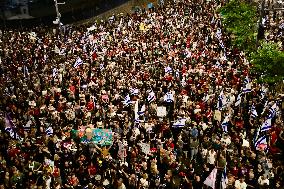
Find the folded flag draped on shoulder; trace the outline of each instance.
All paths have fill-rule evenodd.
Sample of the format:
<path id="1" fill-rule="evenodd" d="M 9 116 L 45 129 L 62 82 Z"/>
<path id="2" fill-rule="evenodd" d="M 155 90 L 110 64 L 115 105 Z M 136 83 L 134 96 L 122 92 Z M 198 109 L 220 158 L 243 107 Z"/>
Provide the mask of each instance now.
<path id="1" fill-rule="evenodd" d="M 81 58 L 79 57 L 78 57 L 73 67 L 76 68 L 83 64 L 83 62 Z"/>
<path id="2" fill-rule="evenodd" d="M 217 170 L 215 167 L 209 175 L 204 182 L 204 184 L 212 188 L 213 189 L 215 189 L 216 182 Z"/>
<path id="3" fill-rule="evenodd" d="M 11 121 L 11 117 L 7 114 L 5 116 L 5 131 L 9 133 L 10 137 L 14 139 L 20 140 L 20 138 L 16 131 L 15 130 L 15 126 L 12 120 Z"/>
<path id="4" fill-rule="evenodd" d="M 132 102 L 130 98 L 130 97 L 129 93 L 125 98 L 123 102 L 124 105 L 127 106 L 131 104 Z"/>
<path id="5" fill-rule="evenodd" d="M 227 187 L 228 182 L 228 178 L 226 172 L 226 167 L 225 165 L 223 172 L 222 171 L 221 184 L 221 188 L 224 189 Z"/>

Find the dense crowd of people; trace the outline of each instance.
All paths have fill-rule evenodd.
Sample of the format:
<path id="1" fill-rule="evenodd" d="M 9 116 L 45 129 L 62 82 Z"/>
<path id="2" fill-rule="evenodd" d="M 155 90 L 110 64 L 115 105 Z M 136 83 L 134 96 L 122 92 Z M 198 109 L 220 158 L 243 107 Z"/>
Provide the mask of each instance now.
<path id="1" fill-rule="evenodd" d="M 43 27 L 37 27 L 30 31 L 13 31 L 5 30 L 1 31 L 0 54 L 1 93 L 0 104 L 2 117 L 0 139 L 1 143 L 0 164 L 0 189 L 18 188 L 37 189 L 81 188 L 85 189 L 100 188 L 132 189 L 137 188 L 199 189 L 212 187 L 206 181 L 216 168 L 215 188 L 233 188 L 237 189 L 262 188 L 283 189 L 284 183 L 283 148 L 284 144 L 283 123 L 283 107 L 282 96 L 271 92 L 268 85 L 256 83 L 256 75 L 250 73 L 251 64 L 247 61 L 245 55 L 237 49 L 231 47 L 229 38 L 224 34 L 220 16 L 216 10 L 223 5 L 223 1 L 182 0 L 166 2 L 163 6 L 125 15 L 115 15 L 92 25 L 64 26 L 60 34 L 54 33 Z M 82 141 L 77 135 L 73 136 L 72 131 L 93 128 L 112 129 L 112 145 L 102 145 L 86 140 Z M 279 27 L 283 20 L 283 15 L 273 16 L 268 15 L 266 30 L 273 33 L 266 36 L 266 40 L 275 40 L 281 45 L 283 28 Z M 271 29 L 269 22 L 274 24 Z"/>

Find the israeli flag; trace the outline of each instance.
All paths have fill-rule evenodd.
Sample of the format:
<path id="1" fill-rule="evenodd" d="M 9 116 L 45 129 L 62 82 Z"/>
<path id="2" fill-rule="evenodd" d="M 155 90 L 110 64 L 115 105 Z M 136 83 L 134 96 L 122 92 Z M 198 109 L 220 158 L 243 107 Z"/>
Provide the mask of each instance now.
<path id="1" fill-rule="evenodd" d="M 173 127 L 185 127 L 186 119 L 187 118 L 181 118 L 179 119 L 173 123 Z"/>
<path id="2" fill-rule="evenodd" d="M 221 91 L 220 96 L 219 94 L 217 105 L 217 109 L 221 110 L 222 109 L 224 105 L 223 102 L 225 98 L 224 95 L 223 91 Z"/>
<path id="3" fill-rule="evenodd" d="M 228 178 L 226 172 L 226 167 L 225 165 L 223 172 L 222 171 L 221 184 L 221 188 L 224 189 L 227 187 L 228 182 Z"/>
<path id="4" fill-rule="evenodd" d="M 7 127 L 6 126 L 5 131 L 9 133 L 9 134 L 12 139 L 16 139 L 19 140 L 20 139 L 19 135 L 15 132 L 13 128 L 9 127 Z"/>
<path id="5" fill-rule="evenodd" d="M 216 34 L 215 35 L 218 40 L 221 40 L 222 34 L 222 32 L 220 28 L 218 28 Z"/>
<path id="6" fill-rule="evenodd" d="M 125 100 L 123 102 L 124 105 L 127 106 L 131 104 L 132 102 L 130 98 L 130 97 L 129 93 L 125 98 Z"/>
<path id="7" fill-rule="evenodd" d="M 254 105 L 252 105 L 251 110 L 251 117 L 255 118 L 258 117 L 258 114 L 256 110 Z"/>
<path id="8" fill-rule="evenodd" d="M 103 70 L 104 68 L 104 64 L 100 64 L 100 70 Z"/>
<path id="9" fill-rule="evenodd" d="M 242 93 L 240 93 L 237 97 L 235 104 L 236 107 L 240 105 L 241 103 L 242 96 L 241 98 Z"/>
<path id="10" fill-rule="evenodd" d="M 58 71 L 57 68 L 53 68 L 53 77 L 56 77 L 58 75 Z"/>
<path id="11" fill-rule="evenodd" d="M 250 93 L 251 91 L 251 83 L 249 78 L 248 77 L 247 75 L 244 81 L 245 87 L 243 88 L 243 92 L 246 93 Z"/>
<path id="12" fill-rule="evenodd" d="M 257 150 L 261 149 L 259 147 L 259 145 L 263 144 L 266 145 L 266 151 L 268 147 L 267 144 L 267 136 L 265 135 L 257 139 L 255 143 L 254 144 L 255 149 Z"/>
<path id="13" fill-rule="evenodd" d="M 135 96 L 139 95 L 139 90 L 137 89 L 131 89 L 130 91 L 132 95 L 137 95 Z"/>
<path id="14" fill-rule="evenodd" d="M 168 66 L 165 68 L 165 73 L 170 74 L 172 73 L 172 68 Z"/>
<path id="15" fill-rule="evenodd" d="M 141 109 L 137 112 L 138 116 L 144 115 L 146 110 L 146 109 L 145 105 L 142 105 Z"/>
<path id="16" fill-rule="evenodd" d="M 279 26 L 280 29 L 284 29 L 284 22 L 280 25 Z"/>
<path id="17" fill-rule="evenodd" d="M 261 100 L 264 99 L 265 96 L 267 92 L 267 88 L 266 87 L 262 86 L 260 91 L 261 95 Z"/>
<path id="18" fill-rule="evenodd" d="M 276 115 L 277 104 L 275 102 L 273 106 L 269 108 L 269 113 L 268 118 L 271 119 L 275 117 Z"/>
<path id="19" fill-rule="evenodd" d="M 261 132 L 270 130 L 272 127 L 271 118 L 267 119 L 262 125 L 261 128 Z"/>
<path id="20" fill-rule="evenodd" d="M 147 99 L 149 103 L 152 103 L 155 99 L 155 93 L 152 91 L 151 91 L 148 96 Z"/>
<path id="21" fill-rule="evenodd" d="M 76 68 L 83 64 L 83 62 L 81 58 L 79 57 L 78 57 L 74 65 L 72 66 L 75 68 Z"/>
<path id="22" fill-rule="evenodd" d="M 253 144 L 257 143 L 256 142 L 259 138 L 260 133 L 260 129 L 259 126 L 256 130 L 255 135 L 254 133 Z"/>
<path id="23" fill-rule="evenodd" d="M 53 135 L 53 128 L 52 127 L 48 127 L 45 131 L 46 135 L 49 136 Z"/>
<path id="24" fill-rule="evenodd" d="M 229 120 L 230 115 L 227 115 L 224 119 L 221 125 L 223 132 L 228 132 Z"/>
<path id="25" fill-rule="evenodd" d="M 164 97 L 164 101 L 169 102 L 174 102 L 174 97 L 172 93 L 171 92 L 167 92 Z"/>

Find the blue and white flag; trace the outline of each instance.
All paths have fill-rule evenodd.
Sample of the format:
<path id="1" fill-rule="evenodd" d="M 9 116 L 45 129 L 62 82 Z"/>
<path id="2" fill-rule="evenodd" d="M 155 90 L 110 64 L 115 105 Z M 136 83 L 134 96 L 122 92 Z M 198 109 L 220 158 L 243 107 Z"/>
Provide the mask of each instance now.
<path id="1" fill-rule="evenodd" d="M 217 108 L 218 110 L 222 110 L 223 106 L 224 106 L 224 102 L 225 98 L 223 91 L 221 91 L 220 95 L 218 97 Z"/>
<path id="2" fill-rule="evenodd" d="M 240 105 L 241 103 L 242 96 L 241 98 L 242 93 L 240 93 L 237 97 L 235 104 L 236 107 Z"/>
<path id="3" fill-rule="evenodd" d="M 266 120 L 262 125 L 261 128 L 261 132 L 267 131 L 271 129 L 272 127 L 271 118 L 267 119 Z"/>
<path id="4" fill-rule="evenodd" d="M 167 102 L 174 102 L 174 96 L 171 92 L 167 92 L 164 97 L 164 101 Z"/>
<path id="5" fill-rule="evenodd" d="M 81 58 L 79 56 L 73 66 L 75 68 L 76 68 L 83 64 L 83 62 Z"/>
<path id="6" fill-rule="evenodd" d="M 261 100 L 264 99 L 265 96 L 268 90 L 265 86 L 262 86 L 260 90 L 261 96 Z"/>
<path id="7" fill-rule="evenodd" d="M 151 89 L 151 91 L 148 96 L 147 99 L 148 102 L 151 103 L 154 101 L 155 101 L 156 97 L 155 98 L 155 94 Z"/>
<path id="8" fill-rule="evenodd" d="M 276 115 L 277 104 L 275 102 L 273 106 L 269 108 L 269 113 L 268 118 L 271 119 L 275 117 Z"/>
<path id="9" fill-rule="evenodd" d="M 221 188 L 224 189 L 227 187 L 228 182 L 228 178 L 226 172 L 226 167 L 225 165 L 223 172 L 222 171 L 221 184 Z"/>
<path id="10" fill-rule="evenodd" d="M 131 105 L 132 102 L 129 94 L 125 97 L 125 98 L 123 102 L 124 105 L 126 106 Z"/>
<path id="11" fill-rule="evenodd" d="M 246 93 L 250 93 L 251 91 L 251 84 L 250 80 L 248 76 L 247 75 L 244 81 L 244 85 L 243 92 Z"/>
<path id="12" fill-rule="evenodd" d="M 25 79 L 28 74 L 29 76 L 29 72 L 28 69 L 26 65 L 24 65 L 23 68 L 24 69 L 23 72 Z"/>
<path id="13" fill-rule="evenodd" d="M 132 89 L 130 90 L 131 94 L 136 96 L 139 95 L 139 90 L 137 89 Z"/>
<path id="14" fill-rule="evenodd" d="M 227 115 L 224 119 L 222 123 L 221 124 L 221 125 L 223 132 L 228 132 L 229 120 L 230 122 L 229 117 L 230 119 L 230 115 Z"/>
<path id="15" fill-rule="evenodd" d="M 45 131 L 46 135 L 49 136 L 53 135 L 53 128 L 52 127 L 48 127 Z"/>
<path id="16" fill-rule="evenodd" d="M 58 75 L 58 71 L 57 68 L 53 68 L 53 77 L 56 77 Z"/>
<path id="17" fill-rule="evenodd" d="M 181 118 L 179 119 L 173 123 L 173 127 L 185 127 L 185 124 L 187 119 L 185 118 Z"/>
<path id="18" fill-rule="evenodd" d="M 172 72 L 172 68 L 168 66 L 165 68 L 165 73 L 167 74 L 171 74 Z"/>
<path id="19" fill-rule="evenodd" d="M 255 144 L 259 138 L 260 134 L 260 128 L 258 127 L 255 132 L 253 140 L 253 144 Z"/>
<path id="20" fill-rule="evenodd" d="M 146 109 L 145 105 L 142 105 L 141 109 L 137 112 L 138 116 L 144 115 L 146 110 Z"/>
<path id="21" fill-rule="evenodd" d="M 258 113 L 257 112 L 254 105 L 252 105 L 251 110 L 251 117 L 254 118 L 258 117 Z"/>
<path id="22" fill-rule="evenodd" d="M 12 120 L 11 121 L 11 117 L 7 114 L 5 116 L 5 131 L 8 132 L 11 138 L 14 139 L 20 140 L 21 139 L 15 130 L 15 126 Z"/>
<path id="23" fill-rule="evenodd" d="M 268 148 L 267 141 L 267 136 L 265 135 L 261 137 L 260 137 L 255 141 L 254 146 L 256 150 L 260 150 L 259 145 L 264 144 L 262 145 L 266 145 L 265 152 Z"/>

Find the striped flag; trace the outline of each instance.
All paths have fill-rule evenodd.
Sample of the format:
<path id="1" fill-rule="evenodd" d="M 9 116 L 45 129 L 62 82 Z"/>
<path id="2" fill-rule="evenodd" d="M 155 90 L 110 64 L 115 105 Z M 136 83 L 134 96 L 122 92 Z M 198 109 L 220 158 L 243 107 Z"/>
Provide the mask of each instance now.
<path id="1" fill-rule="evenodd" d="M 141 109 L 137 112 L 138 116 L 144 115 L 146 110 L 146 109 L 145 105 L 142 105 Z"/>
<path id="2" fill-rule="evenodd" d="M 5 116 L 5 131 L 9 133 L 10 137 L 14 139 L 20 140 L 20 138 L 16 131 L 15 130 L 15 126 L 11 119 L 11 118 L 7 113 Z"/>
<path id="3" fill-rule="evenodd" d="M 223 106 L 224 106 L 223 102 L 225 98 L 223 91 L 222 90 L 219 96 L 218 95 L 217 109 L 222 110 Z"/>
<path id="4" fill-rule="evenodd" d="M 229 121 L 231 121 L 229 119 L 230 115 L 227 115 L 224 119 L 221 125 L 223 132 L 228 132 Z"/>
<path id="5" fill-rule="evenodd" d="M 173 123 L 173 127 L 184 127 L 186 122 L 186 118 L 181 118 L 179 119 Z"/>
<path id="6" fill-rule="evenodd" d="M 164 101 L 169 102 L 173 102 L 174 101 L 174 97 L 172 93 L 171 92 L 167 92 L 164 97 Z"/>
<path id="7" fill-rule="evenodd" d="M 276 115 L 277 104 L 275 102 L 273 106 L 269 108 L 269 113 L 268 118 L 271 119 L 275 117 Z"/>
<path id="8" fill-rule="evenodd" d="M 171 74 L 172 72 L 172 68 L 168 66 L 165 68 L 165 73 L 167 74 Z"/>
<path id="9" fill-rule="evenodd" d="M 242 96 L 241 98 L 242 93 L 240 93 L 237 97 L 235 104 L 235 106 L 239 106 L 241 103 Z"/>
<path id="10" fill-rule="evenodd" d="M 221 188 L 224 189 L 227 187 L 228 182 L 228 178 L 226 172 L 226 167 L 225 165 L 223 172 L 222 171 L 221 184 Z"/>
<path id="11" fill-rule="evenodd" d="M 75 68 L 76 68 L 83 64 L 83 62 L 81 58 L 79 56 L 73 66 Z"/>
<path id="12" fill-rule="evenodd" d="M 252 105 L 251 110 L 251 117 L 254 118 L 258 117 L 258 113 L 257 112 L 254 105 Z"/>
<path id="13" fill-rule="evenodd" d="M 46 135 L 49 136 L 53 135 L 53 128 L 52 127 L 48 127 L 45 131 Z"/>
<path id="14" fill-rule="evenodd" d="M 217 170 L 215 167 L 209 175 L 204 182 L 204 184 L 214 189 L 215 189 L 216 182 Z"/>
<path id="15" fill-rule="evenodd" d="M 58 75 L 58 71 L 57 68 L 53 68 L 53 77 L 57 76 Z"/>
<path id="16" fill-rule="evenodd" d="M 130 98 L 130 97 L 129 93 L 125 98 L 125 100 L 123 102 L 124 105 L 127 106 L 131 104 L 132 102 Z"/>
<path id="17" fill-rule="evenodd" d="M 136 96 L 139 95 L 139 90 L 137 89 L 132 89 L 130 90 L 131 94 Z"/>
<path id="18" fill-rule="evenodd" d="M 261 128 L 261 132 L 267 131 L 271 129 L 272 127 L 271 118 L 270 118 L 266 119 L 266 121 L 262 124 Z"/>
<path id="19" fill-rule="evenodd" d="M 244 85 L 245 85 L 243 89 L 243 92 L 246 93 L 250 93 L 251 91 L 251 84 L 250 80 L 248 76 L 247 75 L 244 81 Z"/>
<path id="20" fill-rule="evenodd" d="M 152 90 L 151 91 L 148 96 L 147 99 L 149 103 L 151 103 L 156 99 L 155 94 Z"/>
<path id="21" fill-rule="evenodd" d="M 256 150 L 260 150 L 262 148 L 259 148 L 263 145 L 264 146 L 264 150 L 267 151 L 268 149 L 267 136 L 265 135 L 263 136 L 258 138 L 254 144 L 254 146 Z"/>

